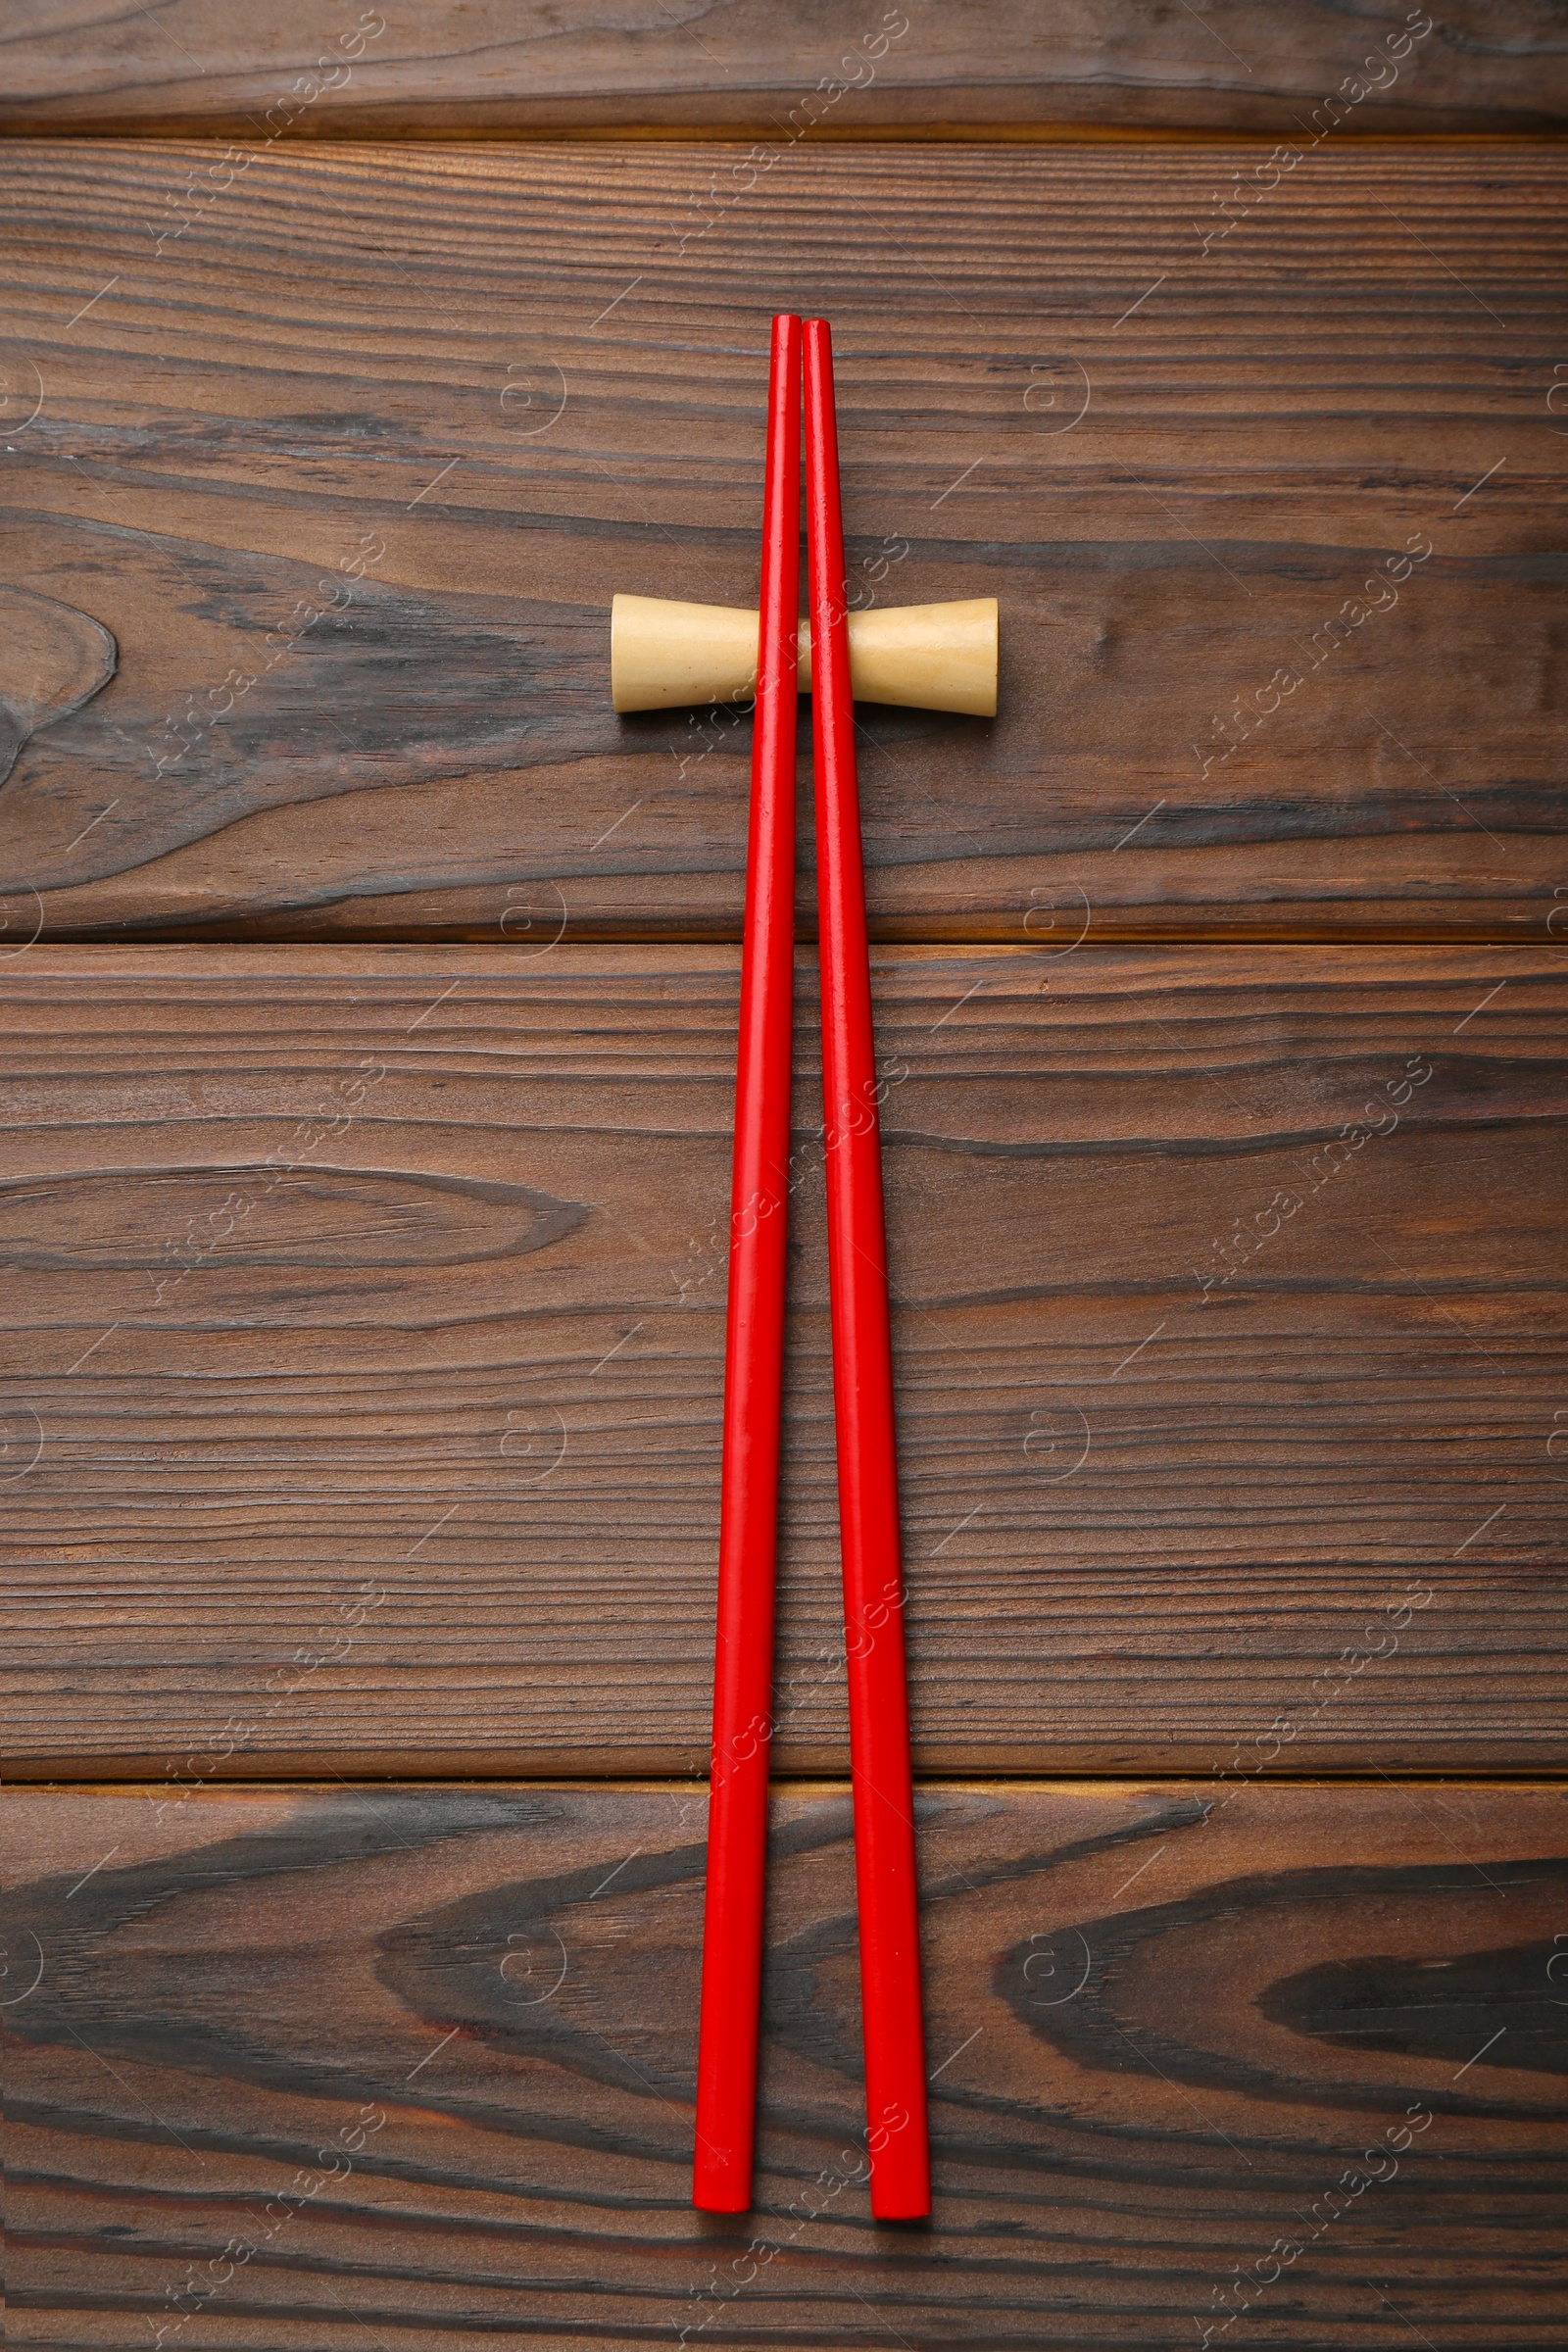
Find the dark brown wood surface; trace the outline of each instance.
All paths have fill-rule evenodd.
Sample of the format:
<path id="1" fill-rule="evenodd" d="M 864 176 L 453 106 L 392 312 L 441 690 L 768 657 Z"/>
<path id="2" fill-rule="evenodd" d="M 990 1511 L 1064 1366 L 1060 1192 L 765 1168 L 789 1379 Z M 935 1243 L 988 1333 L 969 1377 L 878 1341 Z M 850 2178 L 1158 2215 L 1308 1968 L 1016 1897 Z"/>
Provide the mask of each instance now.
<path id="1" fill-rule="evenodd" d="M 1497 130 L 1559 127 L 1568 112 L 1560 12 L 1544 0 L 1453 0 L 1437 15 L 1398 6 L 1384 15 L 1355 15 L 1322 0 L 1277 9 L 1255 0 L 1152 9 L 1131 0 L 971 0 L 854 9 L 837 0 L 606 11 L 574 0 L 520 6 L 500 0 L 388 0 L 332 14 L 290 0 L 244 12 L 224 0 L 115 0 L 88 16 L 59 0 L 12 0 L 0 129 L 206 129 L 245 137 L 275 124 L 290 136 L 373 130 L 433 138 L 480 128 L 538 131 L 632 125 L 667 135 L 690 126 L 835 138 L 927 128 L 1121 123 L 1285 130 L 1327 94 L 1361 86 L 1346 120 L 1359 128 Z"/>
<path id="2" fill-rule="evenodd" d="M 16 1555 L 10 1755 L 30 1772 L 207 1770 L 696 1771 L 707 1750 L 737 952 L 549 944 L 500 948 L 33 948 L 3 964 L 8 1541 Z M 1543 1768 L 1564 1759 L 1565 951 L 1095 949 L 880 950 L 875 956 L 918 1758 L 926 1771 Z M 843 1708 L 813 961 L 802 954 L 778 1748 L 783 1770 L 843 1769 Z"/>
<path id="3" fill-rule="evenodd" d="M 1565 928 L 1561 498 L 1568 418 L 1568 155 L 1559 147 L 1370 142 L 1301 131 L 1290 166 L 1250 145 L 782 148 L 766 163 L 724 147 L 304 147 L 14 141 L 0 153 L 13 346 L 4 386 L 12 599 L 0 683 L 3 914 L 15 935 L 216 930 L 335 936 L 506 935 L 561 912 L 577 936 L 738 935 L 749 725 L 738 713 L 614 717 L 608 701 L 608 606 L 615 589 L 754 601 L 768 313 L 825 308 L 836 326 L 854 595 L 884 604 L 999 594 L 1004 702 L 996 723 L 862 709 L 861 762 L 873 919 L 884 937 L 1026 938 L 1049 906 L 1089 905 L 1097 937 L 1341 937 L 1536 942 Z M 186 12 L 158 10 L 123 37 L 158 42 Z M 1213 47 L 1202 17 L 1158 35 Z"/>
<path id="4" fill-rule="evenodd" d="M 1568 1909 L 1563 1711 L 1565 816 L 1561 501 L 1568 408 L 1564 148 L 1375 134 L 1562 129 L 1568 96 L 1560 9 L 1500 0 L 1373 22 L 1327 0 L 768 9 L 380 8 L 19 0 L 0 48 L 0 1543 L 12 1776 L 121 1783 L 13 1792 L 1 1990 L 10 2344 L 189 2352 L 533 2346 L 1296 2346 L 1306 2352 L 1564 2349 Z M 736 966 L 749 731 L 744 711 L 613 718 L 606 626 L 614 589 L 753 602 L 767 317 L 785 306 L 834 318 L 855 603 L 1000 596 L 1004 684 L 995 725 L 862 710 L 860 753 L 875 932 L 878 1012 L 895 1289 L 937 2198 L 930 2227 L 876 2230 L 866 2214 L 849 1795 L 842 1782 L 781 1782 L 775 1799 L 758 2212 L 730 2225 L 689 2201 Z M 845 1768 L 812 959 L 802 957 L 776 1760 L 794 1776 Z"/>
<path id="5" fill-rule="evenodd" d="M 12 1799 L 7 1994 L 9 2342 L 19 2347 L 138 2345 L 438 2351 L 498 2339 L 542 2345 L 1165 2347 L 1200 2342 L 1373 2352 L 1413 2340 L 1450 2352 L 1560 2347 L 1568 2271 L 1561 2078 L 1568 2069 L 1568 1850 L 1560 1788 L 1254 1787 L 1218 1802 L 1211 1784 L 1023 1788 L 997 1783 L 930 1788 L 919 1796 L 936 2201 L 930 2225 L 873 2228 L 865 2204 L 849 1800 L 842 1787 L 798 1788 L 775 1799 L 758 2211 L 737 2223 L 700 2218 L 688 2206 L 705 1804 L 690 1789 L 482 1787 L 23 1793 Z"/>

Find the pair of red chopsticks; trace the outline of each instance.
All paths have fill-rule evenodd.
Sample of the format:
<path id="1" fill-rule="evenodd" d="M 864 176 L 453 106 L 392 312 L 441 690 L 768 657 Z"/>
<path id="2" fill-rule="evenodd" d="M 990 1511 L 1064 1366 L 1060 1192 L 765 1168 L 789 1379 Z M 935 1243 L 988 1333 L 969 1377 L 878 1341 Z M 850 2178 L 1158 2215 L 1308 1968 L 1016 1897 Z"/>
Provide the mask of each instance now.
<path id="1" fill-rule="evenodd" d="M 840 1517 L 854 1799 L 868 2146 L 873 2216 L 915 2219 L 930 2212 L 925 2067 L 878 1101 L 873 1046 L 830 334 L 826 321 L 774 318 L 771 346 L 759 662 L 738 1055 L 722 1461 L 714 1709 L 693 2202 L 715 2213 L 751 2209 L 772 1722 L 772 1666 L 790 1138 L 802 399 L 803 391 L 817 824 L 826 1184 Z"/>

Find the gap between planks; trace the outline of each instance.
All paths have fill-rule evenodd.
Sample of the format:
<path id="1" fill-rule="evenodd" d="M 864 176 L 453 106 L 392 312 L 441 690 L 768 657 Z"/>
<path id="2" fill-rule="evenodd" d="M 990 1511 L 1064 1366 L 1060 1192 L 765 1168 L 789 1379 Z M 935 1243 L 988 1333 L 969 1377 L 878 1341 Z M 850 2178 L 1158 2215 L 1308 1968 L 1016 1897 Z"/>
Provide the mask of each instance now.
<path id="1" fill-rule="evenodd" d="M 419 146 L 480 144 L 514 146 L 610 143 L 740 145 L 779 135 L 776 119 L 761 115 L 728 122 L 670 123 L 452 124 L 428 125 L 412 117 L 402 125 L 391 116 L 368 125 L 359 116 L 321 122 L 277 139 L 276 145 L 314 147 L 348 143 Z M 1011 122 L 1003 121 L 823 127 L 798 136 L 791 144 L 802 146 L 1135 145 L 1152 147 L 1218 144 L 1273 151 L 1286 133 L 1223 125 L 1097 124 L 1073 122 Z M 78 122 L 56 120 L 0 126 L 0 141 L 108 141 L 224 143 L 255 128 L 254 116 L 237 113 L 230 117 L 109 118 Z M 1513 130 L 1401 129 L 1387 125 L 1351 134 L 1343 144 L 1351 149 L 1553 146 L 1568 143 L 1568 130 L 1546 123 Z"/>
<path id="2" fill-rule="evenodd" d="M 697 1791 L 707 1787 L 706 1777 L 665 1773 L 585 1774 L 580 1764 L 563 1769 L 509 1773 L 425 1761 L 397 1770 L 342 1772 L 320 1765 L 202 1779 L 201 1790 L 263 1793 L 270 1789 L 439 1786 L 450 1789 L 466 1786 L 495 1789 L 566 1787 L 603 1792 Z M 1252 1787 L 1324 1788 L 1352 1793 L 1391 1786 L 1413 1788 L 1453 1787 L 1477 1789 L 1568 1789 L 1568 1769 L 1522 1767 L 1515 1771 L 1494 1767 L 1484 1770 L 1256 1774 Z M 1211 1776 L 1197 1772 L 1097 1773 L 1091 1770 L 1037 1772 L 961 1770 L 913 1774 L 915 1790 L 964 1788 L 1114 1791 L 1201 1786 Z M 7 1782 L 38 1792 L 76 1796 L 108 1795 L 165 1783 L 154 1761 L 138 1758 L 121 1774 L 74 1778 L 26 1763 L 7 1766 Z M 849 1790 L 850 1774 L 822 1771 L 771 1776 L 769 1789 L 778 1795 Z"/>

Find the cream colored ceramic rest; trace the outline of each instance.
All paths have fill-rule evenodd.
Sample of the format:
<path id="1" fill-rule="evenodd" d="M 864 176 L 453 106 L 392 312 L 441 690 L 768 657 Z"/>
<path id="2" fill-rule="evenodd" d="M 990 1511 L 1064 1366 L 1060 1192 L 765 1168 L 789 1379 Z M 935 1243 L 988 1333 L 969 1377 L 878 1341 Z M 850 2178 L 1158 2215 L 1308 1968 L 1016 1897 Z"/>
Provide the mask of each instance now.
<path id="1" fill-rule="evenodd" d="M 995 597 L 956 602 L 849 612 L 848 621 L 853 691 L 858 700 L 991 717 L 997 709 L 998 607 Z M 617 593 L 612 606 L 612 688 L 617 712 L 750 699 L 756 684 L 760 622 L 758 612 Z M 810 687 L 810 624 L 800 623 L 800 686 Z"/>

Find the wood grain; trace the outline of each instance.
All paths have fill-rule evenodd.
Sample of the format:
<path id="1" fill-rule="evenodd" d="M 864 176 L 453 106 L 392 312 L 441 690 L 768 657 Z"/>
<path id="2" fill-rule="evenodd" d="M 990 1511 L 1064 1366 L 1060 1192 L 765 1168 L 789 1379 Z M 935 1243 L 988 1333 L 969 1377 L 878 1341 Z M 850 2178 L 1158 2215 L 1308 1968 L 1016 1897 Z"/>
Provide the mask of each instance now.
<path id="1" fill-rule="evenodd" d="M 404 0 L 330 14 L 294 0 L 244 13 L 220 0 L 170 0 L 153 12 L 117 0 L 87 18 L 59 0 L 15 0 L 0 128 L 84 131 L 196 129 L 245 137 L 276 122 L 287 136 L 374 131 L 430 138 L 481 129 L 543 131 L 630 125 L 664 133 L 694 126 L 770 138 L 785 124 L 820 139 L 910 130 L 1123 124 L 1292 130 L 1295 116 L 1362 72 L 1375 84 L 1349 118 L 1362 129 L 1512 129 L 1559 126 L 1568 115 L 1568 86 L 1556 12 L 1528 0 L 1453 0 L 1437 23 L 1420 9 L 1357 18 L 1324 0 L 1278 11 L 1257 0 L 1221 0 L 1199 11 L 1139 7 L 1134 0 L 1030 6 L 1023 0 L 969 0 L 957 11 L 927 0 L 858 10 L 827 0 L 777 10 L 752 0 L 718 9 L 604 11 L 576 0 L 510 7 L 501 0 Z M 1419 46 L 1404 27 L 1431 28 Z"/>
<path id="2" fill-rule="evenodd" d="M 8 1544 L 13 1547 L 12 1768 L 76 1778 L 99 1770 L 603 1772 L 698 1770 L 707 1754 L 737 952 L 557 945 L 502 949 L 30 949 L 3 972 Z M 928 1771 L 1542 1768 L 1564 1759 L 1564 953 L 1061 947 L 876 953 L 917 1755 Z M 814 973 L 799 971 L 790 1379 L 778 1711 L 782 1769 L 845 1768 Z"/>
<path id="3" fill-rule="evenodd" d="M 374 2342 L 436 2352 L 499 2337 L 545 2346 L 640 2344 L 1165 2347 L 1190 2341 L 1376 2352 L 1415 2336 L 1447 2352 L 1516 2352 L 1560 2344 L 1568 2266 L 1563 2192 L 1565 1826 L 1561 1789 L 1456 1786 L 1251 1788 L 1222 1806 L 1202 1785 L 1025 1788 L 999 1784 L 930 1788 L 919 1798 L 936 2197 L 930 2225 L 874 2229 L 864 2195 L 849 1795 L 842 1787 L 783 1789 L 775 1796 L 758 2212 L 735 2224 L 689 2209 L 704 1799 L 679 1788 L 395 1788 L 25 1793 L 13 1799 L 7 2082 L 9 2341 L 25 2348 L 155 2342 L 318 2352 Z"/>
<path id="4" fill-rule="evenodd" d="M 1302 134 L 1294 168 L 1250 145 L 778 149 L 769 164 L 722 147 L 241 147 L 15 142 L 0 153 L 14 346 L 5 387 L 15 582 L 117 641 L 115 676 L 23 746 L 3 794 L 5 919 L 57 935 L 511 936 L 536 906 L 579 936 L 738 936 L 750 721 L 736 711 L 615 718 L 608 694 L 608 605 L 616 588 L 755 604 L 768 313 L 826 308 L 836 326 L 854 596 L 886 604 L 1001 596 L 1004 703 L 996 722 L 865 709 L 860 746 L 872 916 L 883 938 L 1025 939 L 1043 904 L 1090 902 L 1097 937 L 1545 939 L 1566 925 L 1559 502 L 1568 413 L 1568 184 L 1562 148 L 1360 142 Z M 809 831 L 803 842 L 802 924 L 812 923 Z"/>

